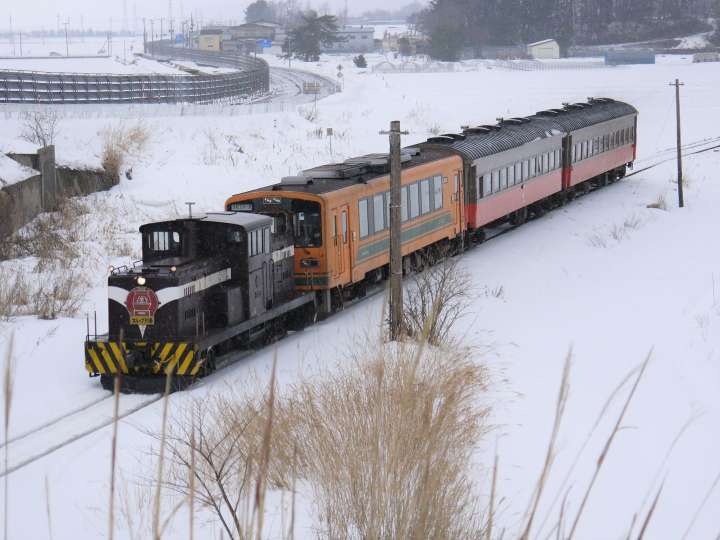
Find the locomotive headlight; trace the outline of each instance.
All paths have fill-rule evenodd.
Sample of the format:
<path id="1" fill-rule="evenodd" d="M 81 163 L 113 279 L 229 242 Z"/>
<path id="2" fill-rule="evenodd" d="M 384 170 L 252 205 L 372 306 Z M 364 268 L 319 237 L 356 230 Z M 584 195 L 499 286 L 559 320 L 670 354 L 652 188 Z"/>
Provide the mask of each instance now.
<path id="1" fill-rule="evenodd" d="M 311 258 L 301 259 L 301 267 L 306 268 L 314 268 L 319 266 L 319 262 L 317 259 Z"/>
<path id="2" fill-rule="evenodd" d="M 138 285 L 143 286 L 146 284 L 146 278 L 142 276 L 141 276 L 137 278 L 137 283 Z"/>
<path id="3" fill-rule="evenodd" d="M 175 273 L 177 270 L 178 269 L 174 266 L 173 265 L 170 269 L 171 274 L 172 273 Z"/>

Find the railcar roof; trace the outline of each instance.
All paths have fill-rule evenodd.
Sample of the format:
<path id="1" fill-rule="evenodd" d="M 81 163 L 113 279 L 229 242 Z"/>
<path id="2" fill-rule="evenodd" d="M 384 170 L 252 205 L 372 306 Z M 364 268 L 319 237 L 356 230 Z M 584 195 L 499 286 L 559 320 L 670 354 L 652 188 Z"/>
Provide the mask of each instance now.
<path id="1" fill-rule="evenodd" d="M 290 183 L 278 183 L 253 190 L 247 193 L 275 191 L 279 194 L 290 192 L 295 192 L 320 195 L 349 187 L 361 183 L 365 183 L 389 175 L 389 171 L 376 171 L 370 170 L 364 174 L 342 178 L 312 178 L 308 176 L 306 182 Z M 444 148 L 424 148 L 416 155 L 412 155 L 406 162 L 402 163 L 402 171 L 445 158 L 451 157 L 456 153 L 451 150 Z M 331 168 L 331 165 L 316 168 Z M 339 168 L 345 164 L 336 164 Z M 414 145 L 407 148 L 416 148 Z"/>
<path id="2" fill-rule="evenodd" d="M 468 159 L 474 160 L 503 152 L 537 140 L 565 134 L 587 127 L 625 116 L 635 115 L 639 112 L 632 105 L 607 98 L 597 98 L 584 103 L 567 105 L 559 109 L 541 111 L 529 117 L 505 120 L 494 126 L 482 126 L 488 129 L 486 133 L 476 133 L 466 130 L 464 139 L 452 141 L 448 139 L 443 142 L 437 139 L 429 139 L 427 143 L 422 143 L 420 147 L 433 146 L 441 144 L 461 154 Z"/>

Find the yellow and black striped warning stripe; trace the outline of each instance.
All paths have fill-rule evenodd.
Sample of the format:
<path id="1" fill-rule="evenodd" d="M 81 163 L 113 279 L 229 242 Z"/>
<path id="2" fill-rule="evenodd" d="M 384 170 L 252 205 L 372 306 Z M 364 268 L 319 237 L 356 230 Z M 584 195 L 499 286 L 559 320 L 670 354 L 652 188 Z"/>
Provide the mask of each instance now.
<path id="1" fill-rule="evenodd" d="M 171 373 L 177 375 L 196 375 L 203 365 L 198 356 L 192 343 L 176 342 L 169 342 L 165 343 L 153 343 L 150 349 L 152 359 L 155 360 L 152 372 L 158 375 L 161 371 L 166 374 Z M 129 350 L 127 344 L 122 344 L 124 355 L 119 342 L 100 342 L 86 342 L 85 358 L 86 368 L 91 374 L 114 375 L 118 373 L 130 374 L 125 361 L 125 356 Z"/>
<path id="2" fill-rule="evenodd" d="M 200 368 L 193 362 L 195 358 L 195 351 L 192 343 L 166 343 L 164 344 L 154 344 L 152 351 L 152 357 L 159 361 L 154 372 L 158 373 L 162 370 L 163 374 L 188 375 L 195 375 Z"/>
<path id="3" fill-rule="evenodd" d="M 120 344 L 113 342 L 87 342 L 85 350 L 85 361 L 87 370 L 93 374 L 113 374 L 122 373 L 127 374 L 128 370 L 124 359 L 127 352 L 127 348 L 123 343 L 124 351 L 120 350 Z"/>

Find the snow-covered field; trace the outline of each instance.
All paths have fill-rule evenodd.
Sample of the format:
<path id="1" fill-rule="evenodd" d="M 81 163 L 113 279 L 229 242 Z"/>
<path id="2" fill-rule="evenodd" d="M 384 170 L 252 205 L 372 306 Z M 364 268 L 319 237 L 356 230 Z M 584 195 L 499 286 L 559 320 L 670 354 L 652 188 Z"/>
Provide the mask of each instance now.
<path id="1" fill-rule="evenodd" d="M 489 366 L 494 377 L 487 399 L 493 406 L 494 432 L 477 447 L 478 481 L 489 489 L 489 472 L 496 446 L 500 455 L 499 492 L 503 498 L 498 520 L 512 538 L 526 508 L 544 459 L 562 368 L 568 349 L 573 348 L 570 397 L 546 502 L 552 501 L 608 397 L 624 377 L 653 350 L 651 363 L 591 497 L 577 538 L 602 540 L 622 537 L 637 512 L 644 515 L 661 481 L 666 482 L 647 538 L 682 539 L 720 470 L 720 253 L 717 248 L 720 152 L 711 151 L 686 158 L 686 209 L 677 209 L 674 163 L 670 161 L 592 194 L 463 255 L 461 265 L 472 274 L 478 298 L 457 332 L 489 352 L 477 358 Z M 656 65 L 584 71 L 524 72 L 482 68 L 454 73 L 375 75 L 355 68 L 348 57 L 333 57 L 302 67 L 335 77 L 341 63 L 345 90 L 339 94 L 283 112 L 231 116 L 209 107 L 204 115 L 144 116 L 138 107 L 134 120 L 124 114 L 62 119 L 56 151 L 61 161 L 99 165 L 103 133 L 109 126 L 142 124 L 151 136 L 145 151 L 128 162 L 134 174 L 111 192 L 86 198 L 102 210 L 89 220 L 89 237 L 114 226 L 120 240 L 140 249 L 134 232 L 143 221 L 183 212 L 184 201 L 197 201 L 196 211 L 220 209 L 227 196 L 263 185 L 310 166 L 386 149 L 387 139 L 377 134 L 394 119 L 401 119 L 407 144 L 472 123 L 492 123 L 496 117 L 518 116 L 596 95 L 626 100 L 640 109 L 638 167 L 671 157 L 674 140 L 674 91 L 667 84 L 678 76 L 682 82 L 685 143 L 720 137 L 719 71 L 714 65 L 667 61 Z M 17 370 L 10 433 L 15 437 L 71 412 L 76 414 L 10 447 L 9 463 L 16 466 L 110 418 L 110 400 L 91 406 L 92 415 L 76 411 L 105 397 L 96 380 L 87 379 L 83 367 L 84 319 L 48 321 L 19 318 L 1 325 L 0 352 L 15 330 Z M 106 427 L 19 469 L 10 476 L 10 539 L 48 537 L 45 500 L 49 499 L 53 538 L 92 539 L 105 537 L 110 463 L 110 429 Z M 380 320 L 383 299 L 377 296 L 277 344 L 281 388 L 332 366 L 355 335 Z M 126 417 L 121 423 L 119 463 L 124 483 L 130 485 L 148 472 L 150 440 L 142 430 L 158 426 L 162 408 L 158 402 Z M 269 348 L 214 376 L 192 390 L 171 396 L 172 411 L 194 398 L 268 381 L 274 350 Z M 104 330 L 106 313 L 105 268 L 126 261 L 110 243 L 88 241 L 85 276 L 90 282 L 83 311 L 97 311 L 100 331 Z M 613 402 L 570 477 L 570 506 L 577 508 L 605 439 L 627 392 L 627 385 Z M 713 491 L 686 538 L 717 538 L 720 492 Z M 26 146 L 18 137 L 22 123 L 17 114 L 5 114 L 0 132 L 0 152 Z M 301 494 L 298 538 L 314 538 L 307 494 Z M 272 506 L 267 537 L 280 538 L 280 512 Z M 220 538 L 219 527 L 198 521 L 198 538 Z M 123 411 L 131 411 L 144 398 L 122 397 Z M 666 198 L 668 210 L 647 209 L 660 195 Z M 187 528 L 182 520 L 167 537 L 183 537 Z M 332 142 L 322 135 L 327 127 L 335 128 Z"/>
<path id="2" fill-rule="evenodd" d="M 0 39 L 0 56 L 15 56 L 36 57 L 52 55 L 60 55 L 65 56 L 67 51 L 72 56 L 105 56 L 109 54 L 122 57 L 124 53 L 130 57 L 131 51 L 142 52 L 143 41 L 141 35 L 137 37 L 125 36 L 113 36 L 108 43 L 107 37 L 69 37 L 67 44 L 64 37 L 59 38 L 51 37 L 46 38 L 23 35 L 21 43 L 16 33 L 14 42 L 7 38 Z"/>

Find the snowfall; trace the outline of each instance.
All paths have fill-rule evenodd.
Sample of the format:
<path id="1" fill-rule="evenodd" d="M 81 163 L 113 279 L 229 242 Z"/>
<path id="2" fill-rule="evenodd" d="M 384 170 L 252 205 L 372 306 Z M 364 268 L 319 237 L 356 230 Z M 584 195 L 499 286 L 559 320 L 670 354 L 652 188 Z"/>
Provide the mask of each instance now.
<path id="1" fill-rule="evenodd" d="M 457 132 L 461 125 L 494 123 L 497 117 L 521 116 L 594 96 L 624 100 L 639 108 L 637 169 L 657 165 L 587 196 L 463 254 L 459 265 L 473 277 L 475 301 L 454 332 L 478 348 L 477 360 L 488 366 L 492 383 L 482 402 L 492 405 L 492 432 L 477 444 L 475 474 L 480 498 L 488 497 L 494 453 L 499 453 L 499 525 L 515 538 L 543 464 L 565 359 L 571 350 L 570 395 L 545 500 L 538 515 L 547 516 L 552 502 L 570 486 L 571 509 L 576 509 L 631 385 L 622 385 L 586 446 L 587 437 L 613 391 L 650 353 L 651 359 L 589 501 L 577 538 L 601 540 L 623 538 L 635 514 L 644 516 L 662 482 L 664 488 L 646 538 L 717 538 L 720 490 L 714 489 L 720 470 L 720 258 L 717 236 L 720 225 L 720 152 L 689 153 L 720 143 L 719 64 L 692 64 L 690 57 L 666 57 L 656 65 L 612 68 L 517 70 L 486 62 L 463 63 L 452 73 L 378 74 L 354 67 L 350 57 L 338 56 L 292 66 L 321 73 L 341 83 L 342 91 L 315 103 L 277 107 L 108 107 L 62 109 L 56 153 L 60 162 L 99 167 L 103 135 L 110 127 L 143 125 L 151 136 L 146 148 L 124 165 L 133 172 L 111 191 L 84 198 L 97 212 L 87 217 L 82 276 L 89 284 L 79 317 L 45 321 L 23 316 L 0 324 L 0 351 L 4 351 L 14 331 L 16 372 L 9 448 L 9 539 L 93 539 L 106 537 L 111 445 L 111 400 L 82 367 L 87 314 L 97 313 L 98 332 L 107 329 L 106 268 L 127 262 L 139 253 L 138 225 L 185 213 L 185 201 L 196 201 L 195 211 L 221 210 L 227 196 L 268 184 L 310 167 L 388 148 L 387 138 L 378 133 L 400 119 L 406 146 L 435 133 Z M 280 389 L 331 369 L 359 334 L 380 323 L 384 298 L 379 294 L 217 373 L 192 389 L 170 396 L 170 411 L 208 395 L 267 384 L 276 351 Z M 142 396 L 122 396 L 118 464 L 123 485 L 134 486 L 153 468 L 148 454 L 154 442 L 145 432 L 159 427 L 163 404 Z M 685 209 L 677 208 L 674 78 L 682 79 L 683 143 L 689 145 L 685 159 Z M 0 108 L 0 151 L 23 150 L 21 108 Z M 295 538 L 313 538 L 316 519 L 308 491 L 299 490 L 301 516 Z M 279 497 L 273 497 L 264 536 L 281 539 L 282 511 Z M 199 517 L 196 538 L 221 538 L 220 526 Z M 187 536 L 186 519 L 177 519 L 168 538 Z M 534 528 L 537 539 L 550 534 L 550 520 Z M 33 269 L 32 261 L 10 261 L 5 267 Z M 647 208 L 664 197 L 668 210 Z M 122 521 L 115 538 L 130 537 Z M 370 67 L 387 59 L 368 56 Z"/>

